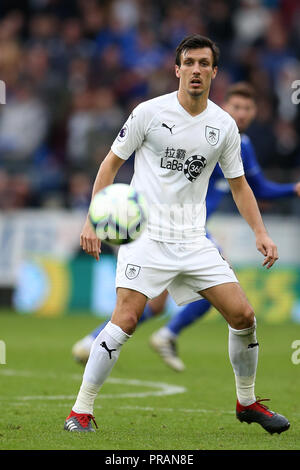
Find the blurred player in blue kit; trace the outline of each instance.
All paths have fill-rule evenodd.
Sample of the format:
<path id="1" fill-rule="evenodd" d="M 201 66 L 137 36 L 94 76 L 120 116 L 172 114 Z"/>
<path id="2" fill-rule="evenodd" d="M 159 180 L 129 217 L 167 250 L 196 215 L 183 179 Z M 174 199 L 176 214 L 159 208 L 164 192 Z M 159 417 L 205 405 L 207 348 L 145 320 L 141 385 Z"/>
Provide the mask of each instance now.
<path id="1" fill-rule="evenodd" d="M 117 300 L 111 319 L 94 339 L 84 372 L 81 385 L 74 404 L 64 423 L 64 430 L 71 432 L 91 432 L 95 399 L 118 359 L 121 349 L 133 334 L 149 299 L 154 299 L 167 290 L 179 307 L 204 298 L 218 310 L 228 324 L 228 353 L 235 379 L 236 397 L 236 416 L 241 422 L 258 423 L 271 434 L 286 431 L 291 426 L 285 417 L 270 410 L 255 397 L 255 386 L 259 344 L 257 340 L 255 314 L 244 293 L 233 270 L 214 244 L 206 235 L 206 196 L 211 175 L 218 163 L 227 180 L 237 208 L 254 233 L 257 248 L 264 257 L 262 265 L 270 269 L 278 258 L 277 248 L 267 232 L 251 188 L 247 182 L 241 157 L 240 136 L 235 120 L 224 110 L 208 99 L 211 84 L 218 71 L 219 51 L 215 43 L 208 38 L 195 34 L 183 39 L 176 49 L 175 73 L 179 81 L 178 90 L 141 103 L 135 108 L 114 141 L 108 154 L 101 164 L 94 183 L 92 197 L 99 191 L 113 182 L 122 164 L 135 152 L 135 165 L 131 185 L 145 196 L 150 208 L 147 229 L 135 242 L 119 247 L 116 275 Z M 102 246 L 87 217 L 80 236 L 80 243 L 83 250 L 98 261 Z M 135 276 L 127 276 L 130 266 L 136 266 Z"/>
<path id="2" fill-rule="evenodd" d="M 256 103 L 255 92 L 251 85 L 245 82 L 240 82 L 232 85 L 227 91 L 224 102 L 223 107 L 235 120 L 241 135 L 241 154 L 246 178 L 257 199 L 270 200 L 285 197 L 300 196 L 300 183 L 283 184 L 270 181 L 265 178 L 256 157 L 255 151 L 250 139 L 245 133 L 256 115 Z M 150 339 L 150 343 L 153 349 L 158 352 L 164 362 L 174 370 L 179 372 L 185 370 L 185 365 L 178 355 L 176 342 L 179 335 L 184 329 L 206 314 L 212 306 L 205 298 L 189 304 L 174 315 L 166 325 L 158 331 L 154 333 Z M 228 185 L 218 164 L 210 177 L 206 199 L 207 219 L 217 210 L 222 200 L 229 190 Z M 77 360 L 86 364 L 93 341 L 108 322 L 104 322 L 88 335 L 76 343 L 73 348 L 73 356 Z M 153 317 L 163 313 L 168 295 L 167 290 L 157 298 L 149 301 L 140 320 L 139 324 Z M 208 232 L 207 237 L 211 237 Z"/>

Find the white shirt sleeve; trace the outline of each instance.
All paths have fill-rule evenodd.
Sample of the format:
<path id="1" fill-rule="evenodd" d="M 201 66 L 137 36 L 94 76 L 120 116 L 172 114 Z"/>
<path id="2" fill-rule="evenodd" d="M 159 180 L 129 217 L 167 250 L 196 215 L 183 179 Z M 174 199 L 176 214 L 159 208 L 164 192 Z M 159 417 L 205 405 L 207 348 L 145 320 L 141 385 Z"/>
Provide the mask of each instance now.
<path id="1" fill-rule="evenodd" d="M 225 178 L 233 178 L 241 176 L 244 174 L 244 170 L 241 155 L 241 141 L 239 132 L 235 122 L 233 120 L 229 128 L 225 144 L 220 158 L 219 159 L 219 163 L 223 172 Z"/>
<path id="2" fill-rule="evenodd" d="M 122 159 L 127 160 L 133 153 L 136 150 L 143 144 L 147 129 L 148 120 L 147 115 L 145 108 L 142 103 L 135 108 L 123 126 L 118 135 L 112 144 L 111 149 L 116 155 Z"/>

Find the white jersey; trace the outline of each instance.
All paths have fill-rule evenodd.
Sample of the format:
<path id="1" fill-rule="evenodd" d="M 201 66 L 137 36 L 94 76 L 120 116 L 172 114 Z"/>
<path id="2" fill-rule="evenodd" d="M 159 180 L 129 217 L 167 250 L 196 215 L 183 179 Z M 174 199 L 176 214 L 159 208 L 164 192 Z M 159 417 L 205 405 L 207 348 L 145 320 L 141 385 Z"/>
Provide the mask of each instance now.
<path id="1" fill-rule="evenodd" d="M 189 242 L 205 235 L 206 209 L 205 199 L 210 176 L 218 161 L 226 178 L 234 178 L 243 175 L 244 171 L 240 153 L 240 136 L 235 122 L 228 113 L 209 100 L 206 110 L 196 116 L 192 116 L 179 104 L 176 91 L 141 103 L 133 111 L 110 148 L 120 158 L 126 160 L 135 152 L 134 173 L 131 184 L 136 190 L 144 195 L 149 205 L 148 236 L 152 239 L 167 242 Z"/>

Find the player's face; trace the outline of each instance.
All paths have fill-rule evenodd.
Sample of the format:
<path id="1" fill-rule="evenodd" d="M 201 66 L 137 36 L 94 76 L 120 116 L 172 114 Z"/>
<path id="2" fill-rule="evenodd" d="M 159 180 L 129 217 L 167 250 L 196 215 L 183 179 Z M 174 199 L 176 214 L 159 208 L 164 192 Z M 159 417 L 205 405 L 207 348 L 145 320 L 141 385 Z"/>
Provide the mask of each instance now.
<path id="1" fill-rule="evenodd" d="M 180 79 L 179 84 L 179 90 L 187 93 L 193 97 L 199 97 L 206 92 L 208 93 L 211 85 L 211 81 L 215 78 L 218 68 L 213 66 L 213 55 L 212 50 L 208 47 L 203 48 L 195 49 L 190 49 L 182 52 L 181 57 L 181 63 L 180 67 L 175 64 L 175 70 L 176 76 Z"/>
<path id="2" fill-rule="evenodd" d="M 249 126 L 254 118 L 256 113 L 256 107 L 255 103 L 252 99 L 237 95 L 233 95 L 226 102 L 223 107 L 233 118 L 235 120 L 240 132 L 244 133 Z"/>

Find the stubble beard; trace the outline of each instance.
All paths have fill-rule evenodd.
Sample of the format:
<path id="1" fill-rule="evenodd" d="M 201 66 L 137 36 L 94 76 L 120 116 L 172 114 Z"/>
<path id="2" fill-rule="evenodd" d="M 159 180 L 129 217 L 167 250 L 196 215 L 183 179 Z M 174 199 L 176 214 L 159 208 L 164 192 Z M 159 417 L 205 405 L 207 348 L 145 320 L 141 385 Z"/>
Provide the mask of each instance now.
<path id="1" fill-rule="evenodd" d="M 198 99 L 196 98 L 201 98 L 204 93 L 204 90 L 199 91 L 197 90 L 188 90 L 188 94 L 192 97 Z"/>

